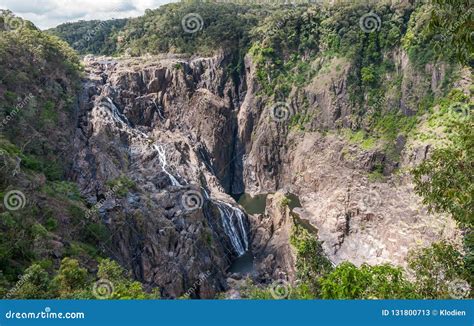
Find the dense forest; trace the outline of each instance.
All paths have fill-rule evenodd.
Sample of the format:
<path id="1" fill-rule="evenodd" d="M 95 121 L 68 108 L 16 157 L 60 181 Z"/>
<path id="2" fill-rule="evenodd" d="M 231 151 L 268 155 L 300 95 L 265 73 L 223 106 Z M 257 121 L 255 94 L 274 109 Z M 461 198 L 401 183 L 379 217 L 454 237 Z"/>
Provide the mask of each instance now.
<path id="1" fill-rule="evenodd" d="M 163 5 L 136 18 L 68 23 L 43 31 L 9 11 L 0 11 L 0 118 L 3 122 L 0 140 L 0 195 L 3 203 L 13 184 L 27 190 L 28 205 L 20 210 L 1 209 L 0 218 L 0 296 L 7 298 L 75 298 L 152 299 L 161 297 L 159 288 L 149 289 L 137 280 L 108 253 L 109 230 L 98 220 L 82 218 L 89 206 L 71 178 L 71 140 L 77 115 L 78 96 L 85 73 L 80 56 L 88 54 L 132 58 L 166 53 L 208 56 L 224 53 L 229 56 L 226 73 L 236 81 L 243 72 L 246 58 L 251 57 L 254 64 L 259 97 L 263 102 L 275 103 L 303 97 L 303 89 L 314 78 L 333 68 L 337 71 L 349 62 L 351 66 L 347 79 L 350 103 L 354 109 L 350 126 L 340 124 L 333 128 L 316 126 L 304 99 L 289 123 L 290 130 L 303 133 L 316 132 L 326 135 L 335 132 L 352 144 L 366 150 L 379 148 L 389 161 L 379 164 L 368 174 L 372 180 L 385 180 L 390 166 L 400 166 L 399 144 L 407 139 L 432 142 L 434 148 L 430 157 L 409 171 L 413 178 L 416 192 L 431 211 L 451 216 L 462 231 L 464 242 L 461 247 L 444 240 L 410 252 L 406 268 L 389 264 L 357 266 L 347 261 L 334 267 L 325 255 L 320 242 L 299 225 L 292 225 L 290 243 L 296 255 L 297 283 L 288 288 L 258 283 L 248 279 L 241 292 L 242 298 L 339 299 L 425 299 L 452 298 L 453 286 L 471 290 L 474 283 L 474 200 L 474 117 L 472 113 L 474 86 L 458 82 L 464 70 L 471 72 L 474 61 L 472 6 L 469 1 L 436 1 L 424 3 L 382 1 L 370 5 L 355 3 L 279 5 L 217 3 L 193 1 Z M 403 106 L 417 109 L 390 110 L 391 102 L 400 102 L 402 80 L 388 78 L 397 71 L 391 56 L 403 50 L 420 74 L 428 65 L 442 65 L 446 67 L 439 93 L 432 93 L 429 81 L 406 90 L 409 94 Z M 124 177 L 109 181 L 111 186 L 119 186 L 124 195 L 135 187 L 133 180 Z M 183 16 L 199 12 L 197 26 L 192 33 L 185 31 Z M 372 21 L 367 33 L 361 26 L 361 17 L 368 12 L 375 14 L 383 23 Z M 461 296 L 472 297 L 472 291 Z"/>

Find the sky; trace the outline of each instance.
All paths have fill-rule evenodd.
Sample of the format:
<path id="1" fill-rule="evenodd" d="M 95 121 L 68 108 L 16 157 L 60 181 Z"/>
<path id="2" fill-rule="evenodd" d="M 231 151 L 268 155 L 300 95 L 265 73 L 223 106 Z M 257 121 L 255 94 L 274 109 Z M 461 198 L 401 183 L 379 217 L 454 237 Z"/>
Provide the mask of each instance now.
<path id="1" fill-rule="evenodd" d="M 0 0 L 0 9 L 11 9 L 16 15 L 31 21 L 41 29 L 45 29 L 56 26 L 62 23 L 82 20 L 105 19 L 131 17 L 143 15 L 145 9 L 154 9 L 165 3 L 176 2 L 178 0 Z"/>

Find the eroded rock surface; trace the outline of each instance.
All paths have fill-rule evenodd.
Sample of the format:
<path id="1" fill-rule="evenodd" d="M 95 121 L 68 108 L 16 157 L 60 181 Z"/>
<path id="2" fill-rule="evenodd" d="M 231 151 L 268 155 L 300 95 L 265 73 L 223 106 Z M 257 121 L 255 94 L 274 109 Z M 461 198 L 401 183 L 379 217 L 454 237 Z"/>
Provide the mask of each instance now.
<path id="1" fill-rule="evenodd" d="M 290 117 L 297 112 L 312 117 L 300 128 L 293 128 L 289 123 L 273 120 L 269 109 L 271 101 L 260 96 L 254 63 L 248 55 L 240 78 L 231 78 L 226 72 L 228 57 L 223 54 L 210 58 L 191 58 L 167 56 L 113 60 L 105 58 L 85 58 L 89 78 L 85 83 L 79 127 L 75 141 L 76 156 L 75 177 L 91 206 L 100 202 L 113 180 L 133 180 L 133 186 L 122 195 L 118 194 L 106 199 L 98 212 L 113 234 L 106 249 L 133 272 L 136 278 L 153 287 L 159 287 L 165 296 L 179 297 L 204 274 L 209 275 L 204 282 L 200 281 L 194 297 L 210 297 L 227 288 L 227 270 L 233 259 L 251 247 L 256 259 L 255 279 L 265 283 L 282 276 L 294 281 L 295 258 L 289 243 L 292 222 L 288 211 L 278 206 L 278 195 L 268 197 L 266 214 L 246 217 L 228 194 L 288 191 L 300 197 L 302 206 L 296 213 L 316 227 L 327 257 L 335 264 L 348 260 L 356 264 L 389 262 L 404 266 L 408 250 L 444 238 L 458 238 L 459 233 L 451 218 L 429 214 L 415 194 L 407 168 L 429 156 L 429 145 L 423 144 L 408 148 L 404 136 L 398 137 L 394 155 L 389 156 L 376 144 L 370 148 L 361 147 L 337 132 L 337 128 L 362 129 L 368 122 L 350 104 L 347 81 L 350 64 L 341 59 L 317 63 L 333 68 L 318 75 L 303 89 L 293 89 L 287 102 Z M 395 66 L 394 73 L 403 79 L 401 100 L 387 96 L 387 108 L 411 115 L 415 109 L 418 94 L 411 94 L 410 84 L 419 90 L 437 92 L 443 72 L 426 66 L 427 79 L 415 74 L 405 54 L 397 51 L 390 54 Z M 370 179 L 370 173 L 381 167 L 382 179 Z M 191 204 L 186 200 L 190 192 L 193 196 Z M 197 209 L 186 207 L 197 201 Z"/>
<path id="2" fill-rule="evenodd" d="M 160 287 L 163 296 L 176 297 L 186 293 L 193 284 L 200 283 L 190 296 L 209 298 L 226 287 L 224 276 L 231 261 L 249 248 L 249 229 L 247 217 L 224 191 L 228 186 L 232 147 L 229 143 L 235 129 L 233 99 L 235 86 L 224 76 L 222 57 L 195 60 L 165 59 L 157 61 L 114 60 L 88 57 L 86 61 L 88 76 L 85 85 L 78 131 L 75 141 L 76 157 L 74 171 L 81 190 L 91 206 L 98 208 L 100 218 L 107 226 L 111 234 L 103 249 L 132 271 L 135 277 L 151 287 Z M 208 275 L 204 283 L 201 279 L 202 274 Z"/>

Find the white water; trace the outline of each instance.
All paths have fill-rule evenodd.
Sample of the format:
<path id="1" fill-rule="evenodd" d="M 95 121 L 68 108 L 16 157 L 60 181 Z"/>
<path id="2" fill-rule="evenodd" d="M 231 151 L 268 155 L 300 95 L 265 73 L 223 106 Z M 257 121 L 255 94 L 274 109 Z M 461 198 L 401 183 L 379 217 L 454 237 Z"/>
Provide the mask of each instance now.
<path id="1" fill-rule="evenodd" d="M 244 222 L 245 214 L 239 209 L 221 201 L 215 201 L 220 213 L 224 230 L 224 231 L 229 238 L 234 249 L 239 257 L 245 254 L 249 248 L 247 231 L 246 231 Z M 126 126 L 127 132 L 133 134 L 137 134 L 145 139 L 149 139 L 148 136 L 139 130 L 132 128 L 131 124 L 126 116 L 120 112 L 109 97 L 106 97 L 107 102 L 111 105 L 107 105 L 111 112 L 114 120 Z M 167 170 L 167 159 L 165 149 L 160 145 L 153 144 L 153 148 L 158 152 L 158 156 L 162 170 L 164 171 L 169 178 L 173 186 L 182 186 L 178 180 Z M 208 200 L 210 197 L 206 190 L 204 189 L 205 195 Z M 157 109 L 161 116 L 161 112 Z"/>
<path id="2" fill-rule="evenodd" d="M 153 101 L 155 107 L 157 111 L 159 116 L 160 116 L 161 120 L 164 120 L 165 118 L 162 113 L 160 109 L 156 103 L 156 101 Z"/>
<path id="3" fill-rule="evenodd" d="M 127 132 L 132 134 L 136 133 L 146 139 L 150 138 L 145 134 L 139 130 L 132 128 L 130 123 L 128 119 L 125 115 L 121 113 L 110 98 L 106 97 L 107 102 L 111 105 L 106 105 L 111 111 L 113 119 L 122 124 L 125 124 L 128 130 Z M 158 157 L 162 168 L 169 178 L 173 186 L 183 186 L 179 182 L 171 173 L 167 171 L 166 166 L 167 168 L 167 161 L 165 149 L 160 145 L 153 145 L 153 147 L 158 153 Z"/>
<path id="4" fill-rule="evenodd" d="M 244 226 L 244 222 L 245 214 L 239 209 L 234 207 L 227 203 L 220 201 L 215 201 L 220 213 L 224 229 L 224 231 L 229 238 L 233 247 L 239 256 L 242 256 L 248 249 L 248 238 L 247 233 Z"/>
<path id="5" fill-rule="evenodd" d="M 124 123 L 128 126 L 130 127 L 131 125 L 127 117 L 118 110 L 118 109 L 114 104 L 112 100 L 108 97 L 106 97 L 106 98 L 110 105 L 110 107 L 109 107 L 112 112 L 113 116 L 115 119 Z"/>
<path id="6" fill-rule="evenodd" d="M 161 145 L 157 146 L 158 145 L 153 145 L 154 149 L 157 150 L 159 157 L 160 163 L 163 170 L 168 176 L 171 181 L 173 186 L 182 186 L 176 178 L 170 173 L 166 170 L 167 163 L 166 154 L 166 153 L 164 149 Z"/>

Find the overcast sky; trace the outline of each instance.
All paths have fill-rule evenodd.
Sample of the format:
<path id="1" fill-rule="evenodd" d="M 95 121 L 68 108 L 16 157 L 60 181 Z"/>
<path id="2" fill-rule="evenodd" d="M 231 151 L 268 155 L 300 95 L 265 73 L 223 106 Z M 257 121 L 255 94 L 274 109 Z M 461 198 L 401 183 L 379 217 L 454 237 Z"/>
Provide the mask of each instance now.
<path id="1" fill-rule="evenodd" d="M 165 3 L 176 2 L 178 0 L 0 0 L 0 9 L 9 9 L 19 16 L 27 19 L 33 22 L 39 28 L 44 29 L 56 26 L 62 23 L 80 20 L 105 19 L 131 17 L 142 15 L 147 8 L 154 9 Z"/>

